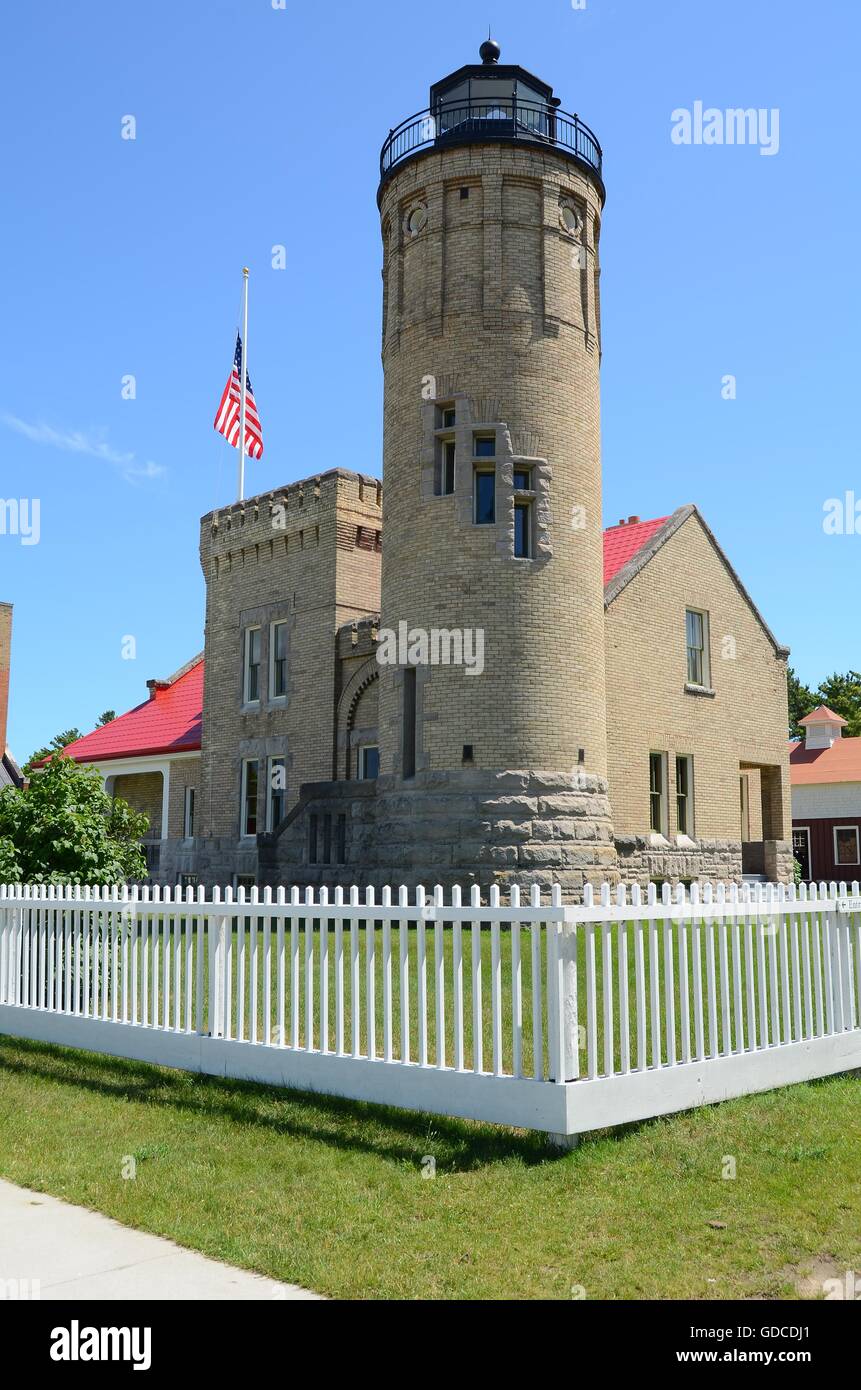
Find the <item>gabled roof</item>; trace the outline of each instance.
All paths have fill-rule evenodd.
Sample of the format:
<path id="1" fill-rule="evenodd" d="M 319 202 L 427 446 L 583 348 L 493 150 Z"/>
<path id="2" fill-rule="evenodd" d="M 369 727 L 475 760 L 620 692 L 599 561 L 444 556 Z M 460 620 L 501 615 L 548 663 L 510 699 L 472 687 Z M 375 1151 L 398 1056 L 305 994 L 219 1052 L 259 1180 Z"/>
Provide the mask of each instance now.
<path id="1" fill-rule="evenodd" d="M 819 723 L 829 723 L 841 726 L 847 726 L 847 721 L 823 704 L 798 721 L 799 724 L 804 726 Z"/>
<path id="2" fill-rule="evenodd" d="M 738 592 L 757 620 L 774 649 L 776 655 L 782 658 L 788 657 L 790 649 L 778 643 L 713 533 L 694 504 L 688 504 L 677 509 L 671 516 L 650 522 L 630 523 L 604 532 L 605 582 L 604 600 L 606 609 L 689 518 L 696 517 Z M 632 553 L 608 576 L 608 536 L 612 554 L 617 546 L 624 548 L 627 543 L 625 532 L 634 532 Z"/>
<path id="3" fill-rule="evenodd" d="M 621 522 L 616 526 L 606 529 L 603 534 L 604 584 L 608 585 L 641 550 L 670 518 L 663 517 L 655 520 Z"/>
<path id="4" fill-rule="evenodd" d="M 792 786 L 849 782 L 861 782 L 861 737 L 844 737 L 836 740 L 830 747 L 809 749 L 801 742 L 793 742 L 790 746 L 790 780 Z"/>
<path id="5" fill-rule="evenodd" d="M 201 746 L 204 662 L 202 653 L 167 680 L 149 682 L 151 694 L 147 701 L 66 747 L 62 754 L 81 762 L 94 762 L 199 750 Z"/>

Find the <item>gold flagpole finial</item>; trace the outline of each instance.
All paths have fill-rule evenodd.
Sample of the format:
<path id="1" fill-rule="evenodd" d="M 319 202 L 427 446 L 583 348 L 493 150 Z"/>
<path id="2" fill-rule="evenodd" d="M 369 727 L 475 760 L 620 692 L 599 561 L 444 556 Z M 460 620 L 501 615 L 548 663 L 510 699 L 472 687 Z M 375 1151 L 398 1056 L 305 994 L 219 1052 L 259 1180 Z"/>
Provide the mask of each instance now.
<path id="1" fill-rule="evenodd" d="M 249 275 L 249 271 L 248 267 L 243 267 L 242 275 L 246 277 Z"/>

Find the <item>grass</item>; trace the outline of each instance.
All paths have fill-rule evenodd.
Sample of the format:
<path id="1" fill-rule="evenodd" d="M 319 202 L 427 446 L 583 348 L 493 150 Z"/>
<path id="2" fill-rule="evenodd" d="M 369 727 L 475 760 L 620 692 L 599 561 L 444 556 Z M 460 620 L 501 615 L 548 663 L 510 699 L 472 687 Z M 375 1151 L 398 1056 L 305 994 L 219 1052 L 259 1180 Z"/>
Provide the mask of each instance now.
<path id="1" fill-rule="evenodd" d="M 90 1207 L 223 1260 L 335 1296 L 355 1298 L 572 1298 L 582 1288 L 588 1298 L 674 1298 L 795 1297 L 806 1268 L 861 1269 L 861 1079 L 849 1075 L 753 1096 L 634 1127 L 623 1133 L 589 1135 L 575 1152 L 554 1157 L 540 1136 L 208 1078 L 0 1036 L 0 1177 Z M 136 1155 L 136 1179 L 121 1176 L 127 1155 Z M 435 1158 L 436 1178 L 422 1178 L 425 1156 Z M 728 1156 L 735 1160 L 736 1178 L 724 1179 Z"/>

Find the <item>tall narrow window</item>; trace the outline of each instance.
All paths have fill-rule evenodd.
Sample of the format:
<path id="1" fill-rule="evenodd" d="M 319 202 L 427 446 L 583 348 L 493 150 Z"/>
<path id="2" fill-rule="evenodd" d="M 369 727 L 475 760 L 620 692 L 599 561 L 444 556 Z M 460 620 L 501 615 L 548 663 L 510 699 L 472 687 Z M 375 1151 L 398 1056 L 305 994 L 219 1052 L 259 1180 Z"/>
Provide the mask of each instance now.
<path id="1" fill-rule="evenodd" d="M 193 838 L 194 834 L 194 824 L 195 790 L 193 787 L 186 787 L 184 793 L 183 818 L 183 838 L 188 839 Z"/>
<path id="2" fill-rule="evenodd" d="M 288 625 L 286 621 L 278 621 L 270 625 L 270 696 L 274 699 L 281 699 L 287 696 L 287 637 Z"/>
<path id="3" fill-rule="evenodd" d="M 514 553 L 517 558 L 529 558 L 531 554 L 531 505 L 526 502 L 516 502 L 514 510 Z"/>
<path id="4" fill-rule="evenodd" d="M 415 777 L 416 763 L 416 668 L 408 665 L 403 671 L 403 710 L 402 733 L 402 774 L 405 779 Z"/>
<path id="5" fill-rule="evenodd" d="M 694 832 L 693 803 L 693 757 L 676 755 L 676 797 L 677 829 L 680 834 L 692 836 Z"/>
<path id="6" fill-rule="evenodd" d="M 360 745 L 358 752 L 358 775 L 360 780 L 375 780 L 379 774 L 379 747 L 375 745 Z"/>
<path id="7" fill-rule="evenodd" d="M 474 494 L 474 519 L 476 525 L 493 524 L 495 520 L 495 471 L 477 469 L 475 473 Z"/>
<path id="8" fill-rule="evenodd" d="M 282 757 L 270 757 L 269 764 L 267 795 L 267 831 L 271 833 L 276 829 L 286 813 L 286 759 Z"/>
<path id="9" fill-rule="evenodd" d="M 259 759 L 250 759 L 243 762 L 241 806 L 241 835 L 246 836 L 252 836 L 258 833 L 258 817 L 257 808 L 259 773 Z"/>
<path id="10" fill-rule="evenodd" d="M 244 702 L 248 704 L 259 702 L 260 696 L 261 629 L 257 627 L 246 629 L 245 640 Z"/>
<path id="11" fill-rule="evenodd" d="M 666 800 L 665 755 L 659 752 L 654 752 L 649 754 L 650 790 L 650 826 L 653 833 L 664 835 L 666 828 Z"/>
<path id="12" fill-rule="evenodd" d="M 442 495 L 450 495 L 454 493 L 455 487 L 455 463 L 456 453 L 455 442 L 452 438 L 442 441 L 441 448 L 441 469 L 440 478 Z"/>
<path id="13" fill-rule="evenodd" d="M 701 611 L 688 609 L 686 613 L 687 671 L 688 683 L 699 686 L 707 686 L 709 677 L 708 666 L 707 615 Z"/>

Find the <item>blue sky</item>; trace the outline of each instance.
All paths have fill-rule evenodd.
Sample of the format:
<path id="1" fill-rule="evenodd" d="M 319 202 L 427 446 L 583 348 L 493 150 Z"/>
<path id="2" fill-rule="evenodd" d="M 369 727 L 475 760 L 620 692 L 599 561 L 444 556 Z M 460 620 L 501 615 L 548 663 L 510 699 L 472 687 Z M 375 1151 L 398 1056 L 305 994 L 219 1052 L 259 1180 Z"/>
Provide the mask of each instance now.
<path id="1" fill-rule="evenodd" d="M 4 135 L 4 215 L 0 227 L 6 328 L 0 404 L 0 497 L 40 499 L 40 543 L 0 534 L 0 598 L 16 605 L 9 743 L 19 758 L 69 725 L 90 729 L 103 708 L 127 709 L 146 696 L 145 679 L 168 674 L 201 648 L 205 595 L 197 557 L 198 517 L 234 497 L 235 453 L 211 429 L 232 356 L 243 263 L 251 267 L 250 369 L 267 445 L 262 462 L 248 462 L 250 493 L 342 463 L 381 473 L 380 248 L 375 199 L 379 148 L 390 127 L 426 104 L 428 84 L 475 57 L 489 20 L 505 57 L 542 76 L 596 131 L 604 147 L 608 200 L 602 237 L 604 516 L 657 516 L 696 501 L 802 676 L 814 682 L 832 670 L 857 666 L 861 534 L 825 535 L 823 503 L 860 487 L 858 414 L 859 220 L 857 69 L 861 24 L 855 0 L 587 0 L 583 10 L 564 0 L 435 0 L 434 6 L 257 0 L 47 0 L 6 14 L 0 113 Z M 671 113 L 695 105 L 779 109 L 779 149 L 673 144 Z M 271 269 L 272 245 L 286 246 L 286 270 Z M 737 377 L 737 399 L 722 399 L 722 377 Z M 136 140 L 120 139 L 125 115 L 136 117 Z M 136 376 L 136 399 L 121 398 L 125 375 Z M 136 659 L 122 659 L 125 637 L 135 637 Z"/>

